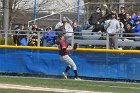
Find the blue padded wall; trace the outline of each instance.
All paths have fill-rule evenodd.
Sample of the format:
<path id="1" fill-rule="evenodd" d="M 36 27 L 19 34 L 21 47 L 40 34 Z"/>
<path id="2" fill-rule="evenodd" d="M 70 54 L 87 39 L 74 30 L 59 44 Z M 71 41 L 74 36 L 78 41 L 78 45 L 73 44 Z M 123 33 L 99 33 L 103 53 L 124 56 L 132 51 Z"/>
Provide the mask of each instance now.
<path id="1" fill-rule="evenodd" d="M 69 54 L 75 62 L 77 66 L 78 72 L 80 76 L 94 77 L 105 78 L 123 79 L 140 80 L 140 58 L 140 54 L 133 54 L 115 53 L 111 53 L 91 52 L 81 52 L 77 51 L 75 52 L 70 52 L 70 54 Z M 66 64 L 62 62 L 61 61 L 57 51 L 49 50 L 41 50 L 21 49 L 7 49 L 1 48 L 0 51 L 0 72 L 9 72 L 28 73 L 42 73 L 48 75 L 61 75 L 61 74 L 64 70 L 66 66 Z M 73 75 L 72 69 L 69 73 L 69 75 Z"/>

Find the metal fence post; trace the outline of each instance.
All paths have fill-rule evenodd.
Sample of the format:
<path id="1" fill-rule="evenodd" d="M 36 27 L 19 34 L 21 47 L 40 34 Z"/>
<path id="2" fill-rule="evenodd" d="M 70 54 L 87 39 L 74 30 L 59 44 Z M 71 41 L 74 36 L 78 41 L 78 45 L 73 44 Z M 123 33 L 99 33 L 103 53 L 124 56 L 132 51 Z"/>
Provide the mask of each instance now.
<path id="1" fill-rule="evenodd" d="M 109 33 L 106 33 L 106 41 L 107 39 L 106 44 L 106 49 L 109 49 L 109 40 L 110 36 L 109 38 Z"/>
<path id="2" fill-rule="evenodd" d="M 8 35 L 9 22 L 9 0 L 3 0 L 4 13 L 3 17 L 4 17 L 3 23 L 4 25 L 5 37 L 4 35 L 5 39 L 5 45 L 7 45 L 7 40 L 8 36 L 7 33 Z"/>
<path id="3" fill-rule="evenodd" d="M 37 42 L 37 46 L 40 46 L 40 32 L 38 30 L 37 33 L 38 37 Z"/>
<path id="4" fill-rule="evenodd" d="M 71 44 L 73 48 L 74 42 L 74 31 L 72 34 L 72 41 Z"/>
<path id="5" fill-rule="evenodd" d="M 115 49 L 118 49 L 118 34 L 116 34 L 114 38 L 115 40 L 114 39 L 115 43 Z"/>

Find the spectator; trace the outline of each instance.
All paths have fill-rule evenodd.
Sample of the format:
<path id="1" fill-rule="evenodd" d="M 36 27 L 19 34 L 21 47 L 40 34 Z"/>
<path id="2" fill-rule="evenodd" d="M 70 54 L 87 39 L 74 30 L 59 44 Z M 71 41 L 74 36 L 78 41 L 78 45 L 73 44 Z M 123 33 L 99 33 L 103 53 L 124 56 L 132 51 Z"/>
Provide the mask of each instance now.
<path id="1" fill-rule="evenodd" d="M 123 37 L 123 41 L 129 41 L 129 42 L 134 40 L 134 38 L 130 38 L 130 37 L 134 37 L 135 36 L 131 33 L 135 33 L 134 32 L 132 28 L 134 26 L 130 23 L 127 23 L 126 29 L 123 35 L 124 39 Z M 127 48 L 127 50 L 130 49 L 134 49 L 134 47 L 129 46 L 125 46 L 122 48 L 126 50 Z"/>
<path id="2" fill-rule="evenodd" d="M 133 29 L 135 33 L 140 34 L 140 21 L 138 20 L 137 19 L 135 23 L 136 25 Z"/>
<path id="3" fill-rule="evenodd" d="M 72 24 L 72 26 L 74 31 L 74 35 L 77 36 L 74 38 L 79 38 L 81 35 L 81 31 L 83 29 L 79 26 L 78 25 L 76 20 L 74 20 Z"/>
<path id="4" fill-rule="evenodd" d="M 101 19 L 102 15 L 101 8 L 99 7 L 97 7 L 95 13 L 92 13 L 89 19 L 90 20 L 88 20 L 90 25 L 93 25 L 93 31 L 91 32 L 98 32 L 101 28 Z"/>
<path id="5" fill-rule="evenodd" d="M 66 38 L 66 42 L 68 43 L 69 46 L 72 42 L 72 40 L 73 32 L 74 32 L 72 26 L 71 25 L 68 21 L 66 17 L 63 17 L 62 20 L 63 26 L 62 27 L 65 33 Z"/>
<path id="6" fill-rule="evenodd" d="M 102 7 L 103 8 L 102 11 L 103 12 L 102 15 L 103 15 L 102 18 L 104 21 L 111 19 L 111 11 L 107 5 L 108 4 L 103 4 Z M 104 9 L 105 9 L 105 10 L 104 11 Z"/>
<path id="7" fill-rule="evenodd" d="M 124 19 L 126 18 L 126 12 L 125 7 L 121 7 L 120 9 L 121 13 L 118 14 L 118 15 L 120 19 L 120 23 L 121 21 L 124 25 L 125 23 Z"/>
<path id="8" fill-rule="evenodd" d="M 126 29 L 124 33 L 123 37 L 134 37 L 135 36 L 128 34 L 124 34 L 127 33 L 134 33 L 134 30 L 132 29 L 133 25 L 131 23 L 127 23 Z M 125 38 L 125 39 L 126 39 L 127 38 Z M 131 39 L 132 38 L 130 38 L 130 39 Z"/>
<path id="9" fill-rule="evenodd" d="M 43 29 L 38 28 L 37 25 L 34 24 L 32 27 L 32 32 L 29 34 L 31 34 L 30 39 L 28 45 L 33 46 L 37 46 L 38 42 L 37 44 L 38 41 L 38 38 L 37 31 L 41 31 Z"/>
<path id="10" fill-rule="evenodd" d="M 31 46 L 37 46 L 37 41 L 38 37 L 36 33 L 33 33 L 32 36 L 29 41 L 28 45 Z"/>
<path id="11" fill-rule="evenodd" d="M 27 42 L 27 36 L 25 32 L 23 31 L 21 31 L 19 32 L 20 36 L 19 34 L 20 45 L 23 46 L 27 46 L 28 45 Z"/>
<path id="12" fill-rule="evenodd" d="M 48 31 L 48 28 L 46 28 L 44 33 L 43 34 L 42 38 L 43 46 L 47 46 L 47 41 L 48 33 L 47 35 Z"/>
<path id="13" fill-rule="evenodd" d="M 124 25 L 121 21 L 120 23 L 120 19 L 117 15 L 117 20 L 119 21 L 120 25 L 119 32 L 118 30 L 119 36 L 119 37 L 123 37 L 123 33 L 125 32 Z"/>
<path id="14" fill-rule="evenodd" d="M 105 21 L 104 24 L 104 28 L 106 31 L 109 26 L 111 19 L 109 19 Z"/>
<path id="15" fill-rule="evenodd" d="M 32 31 L 41 31 L 42 29 L 37 26 L 38 25 L 33 24 L 32 29 Z"/>
<path id="16" fill-rule="evenodd" d="M 68 17 L 66 17 L 68 21 L 71 25 L 73 29 L 74 32 L 74 36 L 77 36 L 74 38 L 79 38 L 81 36 L 81 32 L 82 28 L 79 26 L 78 25 L 76 20 L 71 21 Z"/>
<path id="17" fill-rule="evenodd" d="M 135 34 L 136 34 L 135 39 L 136 41 L 140 41 L 140 20 L 136 20 L 135 22 L 136 26 L 131 29 L 133 29 Z M 140 50 L 140 47 L 136 47 L 136 49 Z"/>
<path id="18" fill-rule="evenodd" d="M 134 36 L 137 38 L 134 40 L 140 40 L 140 21 L 138 20 L 135 21 L 136 26 L 131 29 L 133 29 L 135 34 L 137 34 L 137 36 Z"/>
<path id="19" fill-rule="evenodd" d="M 21 28 L 17 25 L 16 24 L 15 29 L 16 30 L 13 36 L 13 39 L 16 46 L 18 45 L 23 46 L 27 46 L 27 40 L 26 36 L 27 36 L 25 32 L 19 29 Z"/>
<path id="20" fill-rule="evenodd" d="M 139 16 L 135 13 L 132 14 L 132 19 L 133 19 L 135 23 L 136 20 L 140 20 L 140 16 Z"/>
<path id="21" fill-rule="evenodd" d="M 118 20 L 116 20 L 117 16 L 115 13 L 112 13 L 112 18 L 110 22 L 109 21 L 109 25 L 107 29 L 107 33 L 109 33 L 109 44 L 110 48 L 116 48 L 116 34 L 119 30 L 120 26 L 120 24 Z"/>
<path id="22" fill-rule="evenodd" d="M 92 30 L 93 26 L 90 25 L 88 21 L 86 23 L 82 25 L 82 29 L 85 30 Z"/>
<path id="23" fill-rule="evenodd" d="M 55 31 L 62 31 L 63 22 L 62 24 L 62 22 L 58 22 L 55 27 Z"/>
<path id="24" fill-rule="evenodd" d="M 130 23 L 131 23 L 133 27 L 134 25 L 134 20 L 132 19 L 131 18 L 129 14 L 130 13 L 126 13 L 126 16 L 124 20 L 124 27 L 126 31 L 127 27 L 127 24 Z"/>
<path id="25" fill-rule="evenodd" d="M 14 44 L 17 46 L 20 45 L 19 34 L 18 36 L 20 29 L 18 25 L 16 25 L 14 29 L 15 29 L 15 31 L 13 37 Z"/>
<path id="26" fill-rule="evenodd" d="M 53 46 L 55 44 L 56 36 L 56 32 L 52 30 L 52 28 L 51 27 L 47 27 L 46 31 L 48 31 L 44 33 L 42 37 L 43 41 L 43 46 Z"/>

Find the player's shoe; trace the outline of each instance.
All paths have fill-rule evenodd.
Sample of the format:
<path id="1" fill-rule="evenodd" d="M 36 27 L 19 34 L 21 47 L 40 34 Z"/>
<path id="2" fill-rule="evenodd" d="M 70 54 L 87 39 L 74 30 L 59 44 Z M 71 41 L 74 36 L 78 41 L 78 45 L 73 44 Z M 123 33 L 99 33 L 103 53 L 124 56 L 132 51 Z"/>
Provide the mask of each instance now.
<path id="1" fill-rule="evenodd" d="M 65 72 L 63 72 L 62 75 L 63 75 L 66 80 L 67 78 L 67 76 Z"/>
<path id="2" fill-rule="evenodd" d="M 76 78 L 73 80 L 82 80 L 80 78 Z"/>

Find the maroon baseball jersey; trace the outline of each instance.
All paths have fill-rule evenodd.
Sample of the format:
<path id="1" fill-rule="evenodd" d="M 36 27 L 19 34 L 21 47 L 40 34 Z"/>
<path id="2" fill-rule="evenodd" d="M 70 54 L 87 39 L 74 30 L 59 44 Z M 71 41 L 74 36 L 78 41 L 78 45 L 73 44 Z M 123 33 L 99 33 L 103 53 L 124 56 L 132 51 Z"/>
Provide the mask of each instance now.
<path id="1" fill-rule="evenodd" d="M 59 43 L 59 55 L 63 56 L 68 54 L 68 50 L 66 49 L 65 51 L 64 48 L 67 48 L 67 42 L 66 44 L 65 40 L 60 40 Z"/>

